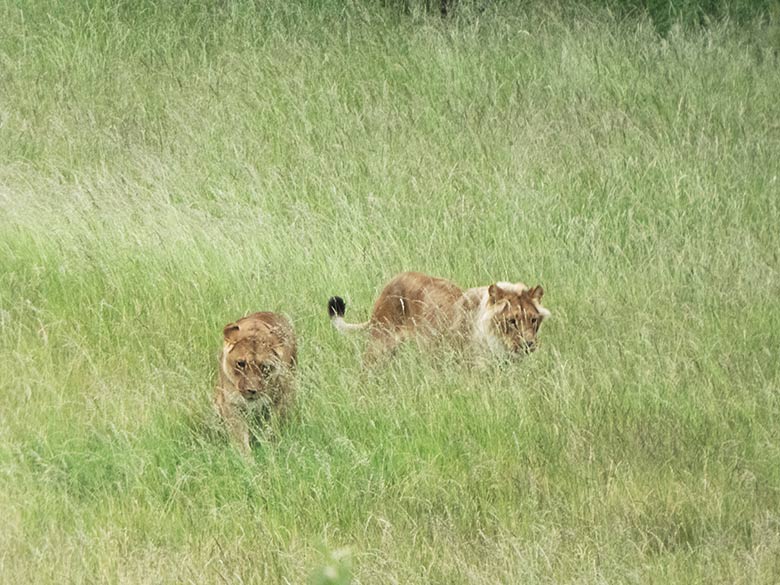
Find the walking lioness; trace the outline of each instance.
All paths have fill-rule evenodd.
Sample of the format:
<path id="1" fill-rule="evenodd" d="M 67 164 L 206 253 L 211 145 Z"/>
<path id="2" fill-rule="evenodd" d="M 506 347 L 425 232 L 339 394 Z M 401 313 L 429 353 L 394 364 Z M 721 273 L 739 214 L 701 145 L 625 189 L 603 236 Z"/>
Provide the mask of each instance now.
<path id="1" fill-rule="evenodd" d="M 375 303 L 370 319 L 363 323 L 348 323 L 344 321 L 345 303 L 341 297 L 332 297 L 328 303 L 328 311 L 334 326 L 341 332 L 367 329 L 370 337 L 365 359 L 369 363 L 390 352 L 404 339 L 414 336 L 429 338 L 440 336 L 449 337 L 455 342 L 465 344 L 478 353 L 521 354 L 536 350 L 537 337 L 542 321 L 551 315 L 541 304 L 543 290 L 540 285 L 530 289 L 522 283 L 498 282 L 492 285 L 463 290 L 450 281 L 416 272 L 405 272 L 396 276 L 385 286 Z"/>
<path id="2" fill-rule="evenodd" d="M 219 380 L 214 399 L 217 411 L 225 421 L 231 436 L 245 454 L 250 450 L 250 425 L 269 416 L 284 417 L 294 396 L 293 372 L 296 362 L 296 343 L 292 326 L 285 317 L 271 312 L 258 312 L 226 325 L 223 330 L 224 344 L 219 359 Z"/>

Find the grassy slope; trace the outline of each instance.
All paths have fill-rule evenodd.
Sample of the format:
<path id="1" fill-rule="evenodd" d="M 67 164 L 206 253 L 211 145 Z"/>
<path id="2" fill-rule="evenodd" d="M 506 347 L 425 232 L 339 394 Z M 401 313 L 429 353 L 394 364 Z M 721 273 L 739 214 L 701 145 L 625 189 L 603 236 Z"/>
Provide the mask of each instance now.
<path id="1" fill-rule="evenodd" d="M 606 13 L 561 17 L 556 11 L 497 15 L 451 23 L 360 8 L 315 10 L 269 2 L 262 11 L 230 2 L 215 8 L 50 7 L 44 2 L 4 2 L 0 8 L 0 510 L 0 573 L 20 582 L 102 581 L 117 582 L 300 582 L 327 561 L 324 551 L 349 546 L 354 575 L 360 583 L 774 582 L 780 569 L 780 462 L 778 380 L 780 231 L 777 27 L 673 31 L 660 40 L 648 23 L 612 21 Z M 506 278 L 544 284 L 554 317 L 545 327 L 541 351 L 520 364 L 477 371 L 428 363 L 410 350 L 385 371 L 360 372 L 360 342 L 336 337 L 323 314 L 328 294 L 345 293 L 353 318 L 364 318 L 381 283 L 402 268 L 431 271 L 470 286 Z M 302 339 L 299 412 L 278 443 L 261 447 L 248 464 L 228 448 L 209 406 L 221 325 L 249 311 L 268 308 L 290 314 Z"/>

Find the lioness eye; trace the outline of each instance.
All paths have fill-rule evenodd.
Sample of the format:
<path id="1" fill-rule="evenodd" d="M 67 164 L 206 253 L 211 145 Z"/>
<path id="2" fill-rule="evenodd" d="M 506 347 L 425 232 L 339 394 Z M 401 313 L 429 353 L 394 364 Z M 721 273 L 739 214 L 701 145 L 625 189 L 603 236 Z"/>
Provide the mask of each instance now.
<path id="1" fill-rule="evenodd" d="M 236 367 L 243 370 L 246 367 L 247 363 L 245 360 L 237 360 L 236 363 Z"/>
<path id="2" fill-rule="evenodd" d="M 512 327 L 516 327 L 517 326 L 517 322 L 516 319 L 512 318 L 510 319 L 508 319 L 507 322 L 508 326 Z"/>
<path id="3" fill-rule="evenodd" d="M 536 326 L 538 322 L 538 318 L 536 317 L 532 317 L 531 319 L 531 323 L 534 327 Z"/>

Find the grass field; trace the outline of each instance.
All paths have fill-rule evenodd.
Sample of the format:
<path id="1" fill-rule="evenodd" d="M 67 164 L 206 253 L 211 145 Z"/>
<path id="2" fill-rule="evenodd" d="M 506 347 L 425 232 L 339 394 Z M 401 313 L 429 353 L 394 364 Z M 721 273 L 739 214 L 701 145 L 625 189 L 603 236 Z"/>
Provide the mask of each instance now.
<path id="1" fill-rule="evenodd" d="M 750 23 L 711 22 L 706 28 L 673 25 L 662 37 L 648 19 L 618 17 L 606 11 L 493 3 L 479 17 L 465 0 L 457 17 L 448 19 L 373 2 L 8 2 L 0 3 L 0 579 L 3 583 L 526 583 L 777 583 L 780 579 L 780 31 L 780 13 Z M 343 294 L 352 320 L 364 319 L 383 281 L 407 268 L 426 271 L 471 287 L 508 279 L 543 285 L 553 318 L 543 328 L 539 352 L 517 363 L 475 369 L 406 349 L 387 367 L 365 372 L 359 365 L 363 339 L 338 337 L 324 313 L 328 295 Z M 261 308 L 286 313 L 301 339 L 297 412 L 276 442 L 260 444 L 249 462 L 232 450 L 210 408 L 222 325 Z"/>

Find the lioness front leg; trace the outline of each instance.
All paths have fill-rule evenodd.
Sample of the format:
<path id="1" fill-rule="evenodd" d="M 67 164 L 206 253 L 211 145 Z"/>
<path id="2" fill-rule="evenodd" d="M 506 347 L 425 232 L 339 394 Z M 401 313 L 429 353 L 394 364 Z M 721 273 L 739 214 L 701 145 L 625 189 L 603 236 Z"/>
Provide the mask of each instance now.
<path id="1" fill-rule="evenodd" d="M 251 452 L 250 445 L 250 433 L 248 423 L 237 413 L 232 418 L 227 420 L 228 429 L 232 439 L 243 455 L 249 456 Z"/>
<path id="2" fill-rule="evenodd" d="M 250 432 L 248 424 L 239 408 L 238 408 L 223 396 L 219 396 L 216 401 L 217 410 L 219 414 L 225 422 L 231 440 L 242 453 L 247 456 L 250 454 Z"/>
<path id="3" fill-rule="evenodd" d="M 292 372 L 287 371 L 282 373 L 277 381 L 277 385 L 267 414 L 266 425 L 267 426 L 265 435 L 269 439 L 275 440 L 279 438 L 279 433 L 281 425 L 285 423 L 290 416 L 295 399 L 295 390 Z"/>

